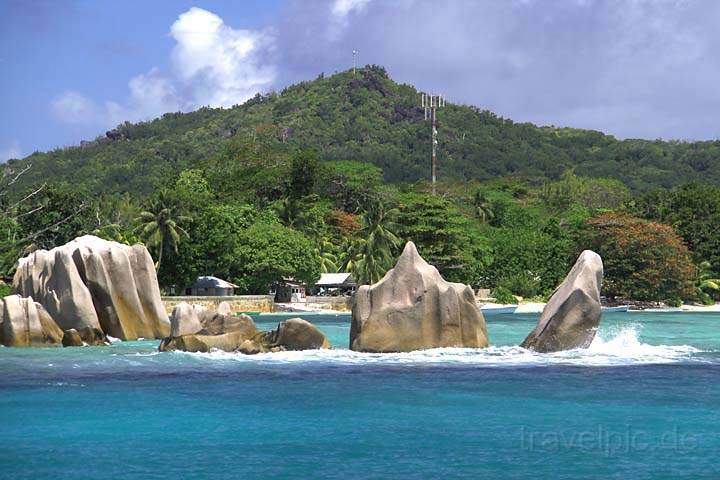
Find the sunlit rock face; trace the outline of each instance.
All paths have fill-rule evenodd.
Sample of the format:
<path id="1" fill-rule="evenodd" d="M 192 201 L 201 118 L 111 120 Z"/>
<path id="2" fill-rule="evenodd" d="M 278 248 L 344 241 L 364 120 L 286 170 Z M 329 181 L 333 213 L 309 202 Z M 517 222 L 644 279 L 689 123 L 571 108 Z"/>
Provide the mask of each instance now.
<path id="1" fill-rule="evenodd" d="M 268 331 L 258 331 L 252 319 L 246 315 L 235 317 L 217 314 L 204 327 L 199 333 L 165 338 L 158 347 L 159 351 L 169 351 L 176 350 L 192 352 L 208 352 L 214 350 L 252 354 L 275 352 L 291 350 L 326 349 L 331 347 L 329 342 L 319 329 L 306 320 L 295 318 L 281 322 L 276 330 Z"/>
<path id="2" fill-rule="evenodd" d="M 356 294 L 352 315 L 350 338 L 350 348 L 357 351 L 378 352 L 401 352 L 442 347 L 466 347 L 475 348 L 488 346 L 488 337 L 484 318 L 475 301 L 474 293 L 469 286 L 445 281 L 436 269 L 422 259 L 413 243 L 408 242 L 394 267 L 377 284 L 360 286 Z"/>
<path id="3" fill-rule="evenodd" d="M 593 251 L 584 250 L 565 279 L 555 291 L 545 307 L 535 328 L 522 343 L 522 347 L 541 352 L 552 352 L 578 348 L 587 348 L 594 338 L 601 318 L 600 290 L 603 277 L 603 265 L 601 257 Z"/>
<path id="4" fill-rule="evenodd" d="M 79 330 L 86 327 L 101 329 L 105 334 L 125 340 L 133 340 L 139 338 L 163 338 L 170 334 L 170 324 L 162 303 L 154 265 L 151 256 L 143 245 L 129 246 L 87 235 L 76 239 L 62 246 L 49 250 L 39 250 L 19 260 L 13 283 L 13 291 L 23 296 L 31 296 L 43 305 L 62 330 L 75 329 Z"/>
<path id="5" fill-rule="evenodd" d="M 171 337 L 178 337 L 199 332 L 202 328 L 196 309 L 191 305 L 185 302 L 182 302 L 174 307 L 170 320 L 171 326 Z"/>
<path id="6" fill-rule="evenodd" d="M 18 295 L 10 295 L 0 300 L 0 344 L 7 346 L 16 347 L 58 346 L 61 342 L 63 333 L 45 309 L 31 298 L 25 298 Z"/>

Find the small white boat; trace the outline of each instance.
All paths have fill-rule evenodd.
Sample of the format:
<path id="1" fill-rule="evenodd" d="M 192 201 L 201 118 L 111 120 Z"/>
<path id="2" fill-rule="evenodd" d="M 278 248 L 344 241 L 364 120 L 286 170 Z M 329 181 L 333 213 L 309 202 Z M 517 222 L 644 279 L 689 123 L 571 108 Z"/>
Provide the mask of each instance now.
<path id="1" fill-rule="evenodd" d="M 484 305 L 480 304 L 480 309 L 483 314 L 513 314 L 518 307 L 518 305 Z"/>
<path id="2" fill-rule="evenodd" d="M 624 306 L 604 307 L 606 306 L 601 307 L 601 311 L 605 313 L 610 312 L 626 312 L 629 310 L 629 306 L 626 305 Z"/>

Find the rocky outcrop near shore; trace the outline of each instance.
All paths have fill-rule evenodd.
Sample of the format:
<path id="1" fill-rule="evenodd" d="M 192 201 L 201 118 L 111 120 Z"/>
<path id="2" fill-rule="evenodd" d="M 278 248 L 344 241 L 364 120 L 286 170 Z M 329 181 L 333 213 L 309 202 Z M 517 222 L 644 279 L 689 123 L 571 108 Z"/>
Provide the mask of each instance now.
<path id="1" fill-rule="evenodd" d="M 11 295 L 0 300 L 0 344 L 13 347 L 54 346 L 60 345 L 63 335 L 62 331 L 45 309 L 31 298 L 25 298 L 18 295 Z"/>
<path id="2" fill-rule="evenodd" d="M 99 329 L 91 327 L 84 327 L 79 330 L 73 329 L 66 330 L 62 338 L 62 347 L 98 346 L 106 345 L 110 344 L 109 340 L 105 334 Z"/>
<path id="3" fill-rule="evenodd" d="M 175 337 L 197 333 L 202 329 L 198 316 L 198 312 L 189 304 L 184 302 L 175 306 L 170 318 L 171 330 L 170 336 Z"/>
<path id="4" fill-rule="evenodd" d="M 489 345 L 485 319 L 476 304 L 474 294 L 470 286 L 445 281 L 436 269 L 422 259 L 413 243 L 408 241 L 394 268 L 387 272 L 384 278 L 374 285 L 363 285 L 357 291 L 353 308 L 350 338 L 350 348 L 357 351 L 374 352 L 401 352 L 442 347 L 462 347 L 481 348 Z"/>
<path id="5" fill-rule="evenodd" d="M 299 318 L 292 319 L 279 323 L 277 330 L 259 332 L 251 318 L 246 315 L 235 317 L 217 314 L 212 317 L 205 317 L 210 319 L 199 332 L 175 337 L 164 338 L 159 346 L 159 351 L 170 351 L 175 350 L 191 352 L 208 352 L 214 350 L 252 354 L 293 350 L 301 350 L 325 348 L 330 348 L 330 344 L 322 333 L 312 324 Z"/>
<path id="6" fill-rule="evenodd" d="M 594 339 L 601 317 L 600 291 L 603 275 L 603 265 L 601 257 L 593 251 L 585 250 L 581 254 L 569 273 L 548 301 L 535 328 L 522 343 L 522 347 L 541 352 L 553 352 L 577 348 L 587 348 Z"/>
<path id="7" fill-rule="evenodd" d="M 13 291 L 23 296 L 32 297 L 42 304 L 62 330 L 75 329 L 79 331 L 87 327 L 99 329 L 108 335 L 125 340 L 134 340 L 140 337 L 149 338 L 162 338 L 170 335 L 170 324 L 163 307 L 153 261 L 147 249 L 141 245 L 129 246 L 88 235 L 51 250 L 39 250 L 20 260 L 13 281 Z"/>

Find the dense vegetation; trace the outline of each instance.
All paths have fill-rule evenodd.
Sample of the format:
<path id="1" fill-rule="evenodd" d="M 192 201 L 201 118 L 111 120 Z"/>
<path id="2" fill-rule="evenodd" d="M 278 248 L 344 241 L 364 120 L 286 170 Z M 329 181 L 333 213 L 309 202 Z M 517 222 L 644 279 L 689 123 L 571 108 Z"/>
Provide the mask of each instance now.
<path id="1" fill-rule="evenodd" d="M 187 286 L 197 275 L 214 274 L 239 284 L 241 292 L 262 293 L 275 280 L 292 277 L 312 284 L 322 271 L 352 271 L 360 282 L 374 282 L 383 276 L 407 239 L 415 241 L 421 253 L 449 279 L 495 290 L 497 296 L 547 297 L 561 280 L 582 248 L 593 248 L 603 256 L 606 268 L 605 294 L 609 297 L 654 301 L 713 300 L 720 271 L 720 241 L 716 234 L 720 219 L 720 142 L 689 143 L 633 140 L 620 141 L 597 132 L 517 124 L 472 107 L 448 104 L 439 114 L 441 137 L 441 182 L 435 197 L 427 185 L 427 129 L 414 87 L 393 83 L 380 67 L 368 67 L 354 76 L 349 71 L 289 87 L 280 94 L 263 95 L 230 109 L 204 109 L 186 114 L 167 114 L 153 122 L 120 125 L 104 137 L 75 148 L 35 154 L 6 165 L 0 199 L 2 212 L 0 258 L 5 275 L 12 272 L 15 258 L 35 248 L 50 248 L 87 232 L 126 243 L 145 242 L 155 257 L 162 286 Z"/>

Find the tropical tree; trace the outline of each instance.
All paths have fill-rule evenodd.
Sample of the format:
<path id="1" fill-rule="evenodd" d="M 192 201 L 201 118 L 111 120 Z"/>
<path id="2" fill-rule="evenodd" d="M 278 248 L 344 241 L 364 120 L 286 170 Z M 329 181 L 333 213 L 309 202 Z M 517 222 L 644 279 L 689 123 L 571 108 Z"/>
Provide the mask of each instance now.
<path id="1" fill-rule="evenodd" d="M 179 215 L 175 208 L 167 201 L 167 194 L 161 193 L 157 200 L 152 202 L 149 209 L 140 213 L 136 220 L 137 226 L 136 231 L 148 247 L 154 249 L 157 255 L 156 270 L 160 268 L 164 251 L 166 246 L 171 248 L 177 254 L 181 236 L 190 237 L 185 229 L 178 224 L 180 222 L 191 222 L 190 218 L 185 216 Z"/>
<path id="2" fill-rule="evenodd" d="M 401 243 L 400 239 L 393 231 L 395 227 L 394 218 L 397 214 L 396 208 L 388 210 L 380 201 L 371 203 L 361 217 L 362 226 L 358 233 L 358 237 L 345 244 L 346 249 L 342 266 L 352 272 L 358 284 L 371 284 L 379 281 L 393 264 L 394 255 Z"/>
<path id="3" fill-rule="evenodd" d="M 698 292 L 698 296 L 701 301 L 706 304 L 714 304 L 715 300 L 713 294 L 717 295 L 720 290 L 720 278 L 713 278 L 712 273 L 711 264 L 707 261 L 702 261 L 697 267 L 697 274 L 696 287 Z"/>
<path id="4" fill-rule="evenodd" d="M 335 246 L 330 242 L 324 239 L 322 239 L 315 248 L 315 254 L 319 261 L 320 265 L 320 273 L 334 273 L 338 271 L 338 259 L 334 252 Z"/>
<path id="5" fill-rule="evenodd" d="M 482 191 L 478 190 L 475 194 L 473 200 L 474 212 L 476 217 L 483 223 L 488 223 L 494 218 L 494 214 L 491 202 L 487 197 Z"/>
<path id="6" fill-rule="evenodd" d="M 690 253 L 683 240 L 671 226 L 618 214 L 603 214 L 587 220 L 588 230 L 578 247 L 591 249 L 599 253 L 603 260 L 605 276 L 603 283 L 603 292 L 606 296 L 645 301 L 670 301 L 674 303 L 697 297 L 694 281 L 697 277 L 696 268 L 692 263 Z"/>

